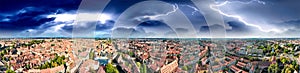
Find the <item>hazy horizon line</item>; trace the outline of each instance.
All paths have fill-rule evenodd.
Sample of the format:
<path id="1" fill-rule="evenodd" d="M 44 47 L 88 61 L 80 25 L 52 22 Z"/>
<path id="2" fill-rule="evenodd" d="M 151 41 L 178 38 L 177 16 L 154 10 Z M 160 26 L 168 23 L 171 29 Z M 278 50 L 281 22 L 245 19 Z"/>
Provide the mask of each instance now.
<path id="1" fill-rule="evenodd" d="M 208 37 L 204 37 L 188 38 L 180 37 L 176 38 L 170 37 L 147 37 L 143 38 L 139 37 L 133 38 L 135 37 L 124 38 L 120 38 L 104 37 L 0 37 L 0 39 L 40 39 L 38 38 L 43 39 L 43 38 L 45 39 L 49 39 L 53 38 L 57 39 L 62 38 L 66 39 L 70 39 L 74 38 L 74 39 L 78 38 L 89 39 L 99 39 L 97 38 L 102 39 L 273 39 L 271 38 L 276 39 L 291 39 L 289 38 L 294 39 L 300 39 L 300 37 L 228 37 L 220 38 Z"/>

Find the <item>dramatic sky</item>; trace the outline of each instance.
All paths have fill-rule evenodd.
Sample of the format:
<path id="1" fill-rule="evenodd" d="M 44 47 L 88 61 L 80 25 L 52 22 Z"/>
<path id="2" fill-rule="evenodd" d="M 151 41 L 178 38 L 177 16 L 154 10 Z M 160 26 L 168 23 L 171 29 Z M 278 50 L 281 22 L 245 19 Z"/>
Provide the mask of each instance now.
<path id="1" fill-rule="evenodd" d="M 211 6 L 207 6 L 207 8 L 212 8 L 216 11 L 221 14 L 224 20 L 226 37 L 256 38 L 263 37 L 273 38 L 284 37 L 300 37 L 300 0 L 216 0 Z M 72 35 L 78 8 L 80 6 L 81 0 L 0 0 L 0 37 L 72 37 Z M 210 27 L 215 26 L 213 25 L 208 26 L 203 13 L 203 9 L 196 7 L 192 1 L 186 0 L 165 0 L 164 2 L 171 4 L 174 8 L 164 9 L 160 9 L 165 7 L 163 6 L 157 6 L 153 5 L 155 9 L 164 11 L 157 12 L 147 10 L 149 9 L 141 10 L 138 15 L 147 18 L 137 26 L 133 28 L 132 27 L 128 28 L 126 26 L 122 26 L 122 28 L 114 28 L 115 23 L 121 14 L 129 7 L 143 1 L 137 0 L 111 0 L 105 8 L 100 18 L 96 20 L 89 20 L 84 24 L 96 24 L 95 37 L 111 37 L 112 30 L 125 30 L 130 29 L 134 31 L 130 34 L 132 37 L 155 38 L 173 37 L 176 36 L 174 29 L 184 33 L 192 32 L 185 28 L 173 29 L 161 20 L 149 17 L 152 16 L 166 15 L 174 13 L 178 10 L 181 10 L 191 23 L 193 27 L 189 28 L 195 30 L 197 37 L 210 37 Z M 86 16 L 94 15 L 95 11 L 87 11 Z M 141 20 L 140 17 L 132 17 L 127 20 Z M 185 25 L 176 25 L 179 26 L 185 27 Z"/>

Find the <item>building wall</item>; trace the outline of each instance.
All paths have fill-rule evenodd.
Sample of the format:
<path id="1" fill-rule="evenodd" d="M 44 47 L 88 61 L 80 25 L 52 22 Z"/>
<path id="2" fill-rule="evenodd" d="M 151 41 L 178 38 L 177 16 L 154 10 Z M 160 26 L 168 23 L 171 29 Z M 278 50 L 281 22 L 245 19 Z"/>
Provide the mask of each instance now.
<path id="1" fill-rule="evenodd" d="M 166 65 L 161 68 L 160 73 L 171 73 L 176 70 L 176 69 L 178 66 L 178 61 L 177 60 L 179 59 L 177 59 L 175 60 L 169 64 Z"/>
<path id="2" fill-rule="evenodd" d="M 63 65 L 60 66 L 52 68 L 49 68 L 40 70 L 36 69 L 32 69 L 28 70 L 28 73 L 55 73 L 64 72 L 64 68 Z"/>

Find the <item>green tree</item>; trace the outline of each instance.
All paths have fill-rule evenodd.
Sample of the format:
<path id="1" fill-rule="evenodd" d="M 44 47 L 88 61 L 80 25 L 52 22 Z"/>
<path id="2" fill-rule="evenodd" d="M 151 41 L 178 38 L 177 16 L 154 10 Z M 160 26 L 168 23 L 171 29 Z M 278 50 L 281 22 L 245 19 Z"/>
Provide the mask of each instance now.
<path id="1" fill-rule="evenodd" d="M 2 56 L 2 60 L 6 60 L 6 57 Z"/>
<path id="2" fill-rule="evenodd" d="M 16 73 L 16 72 L 10 69 L 9 69 L 5 71 L 7 72 L 5 73 Z"/>
<path id="3" fill-rule="evenodd" d="M 147 73 L 147 68 L 145 64 L 141 64 L 141 67 L 139 67 L 140 71 L 140 73 Z"/>
<path id="4" fill-rule="evenodd" d="M 282 63 L 286 63 L 287 60 L 286 59 L 282 59 L 281 61 Z"/>
<path id="5" fill-rule="evenodd" d="M 285 69 L 287 67 L 284 67 L 284 69 L 281 70 L 281 73 L 285 73 Z"/>
<path id="6" fill-rule="evenodd" d="M 89 54 L 89 59 L 94 59 L 94 52 L 92 50 Z"/>
<path id="7" fill-rule="evenodd" d="M 118 71 L 112 64 L 108 63 L 106 66 L 106 73 L 120 73 Z"/>
<path id="8" fill-rule="evenodd" d="M 292 71 L 293 70 L 289 67 L 286 67 L 285 72 L 286 73 L 291 73 Z"/>
<path id="9" fill-rule="evenodd" d="M 297 70 L 299 69 L 299 65 L 297 63 L 295 66 L 294 64 L 294 69 L 298 69 Z"/>
<path id="10" fill-rule="evenodd" d="M 57 67 L 58 66 L 57 62 L 51 62 L 51 67 Z"/>
<path id="11" fill-rule="evenodd" d="M 64 64 L 62 63 L 64 62 L 62 57 L 60 57 L 57 59 L 57 63 L 60 65 Z"/>
<path id="12" fill-rule="evenodd" d="M 5 54 L 7 53 L 6 50 L 2 50 L 2 53 Z"/>
<path id="13" fill-rule="evenodd" d="M 288 53 L 290 51 L 288 49 L 284 49 L 284 53 Z"/>
<path id="14" fill-rule="evenodd" d="M 141 67 L 141 63 L 140 62 L 136 62 L 137 66 L 140 67 Z"/>
<path id="15" fill-rule="evenodd" d="M 279 47 L 279 45 L 277 44 L 276 45 L 275 43 L 274 48 L 276 51 Z"/>
<path id="16" fill-rule="evenodd" d="M 282 63 L 285 63 L 289 60 L 287 58 L 283 57 L 281 57 L 280 60 Z"/>
<path id="17" fill-rule="evenodd" d="M 293 47 L 293 44 L 290 43 L 286 45 L 289 47 Z"/>
<path id="18" fill-rule="evenodd" d="M 28 64 L 26 64 L 25 68 L 28 69 L 30 69 L 30 65 Z"/>
<path id="19" fill-rule="evenodd" d="M 147 68 L 145 64 L 144 63 L 142 69 L 143 67 L 143 72 L 146 73 L 147 73 Z"/>
<path id="20" fill-rule="evenodd" d="M 266 48 L 262 45 L 257 48 L 260 49 Z"/>
<path id="21" fill-rule="evenodd" d="M 250 49 L 251 47 L 252 46 L 247 46 L 247 49 Z"/>
<path id="22" fill-rule="evenodd" d="M 263 48 L 263 51 L 264 53 L 268 52 L 267 48 Z"/>
<path id="23" fill-rule="evenodd" d="M 292 65 L 296 65 L 297 64 L 296 61 L 292 61 Z"/>
<path id="24" fill-rule="evenodd" d="M 0 56 L 4 56 L 4 53 L 2 52 L 0 52 Z"/>
<path id="25" fill-rule="evenodd" d="M 51 44 L 51 46 L 55 46 L 55 44 Z"/>
<path id="26" fill-rule="evenodd" d="M 278 64 L 276 62 L 275 64 L 271 64 L 268 68 L 268 73 L 277 73 L 279 70 Z"/>
<path id="27" fill-rule="evenodd" d="M 224 71 L 228 71 L 229 69 L 230 68 L 225 68 Z"/>
<path id="28" fill-rule="evenodd" d="M 50 68 L 51 67 L 49 62 L 46 62 L 45 65 L 45 69 L 48 68 Z"/>
<path id="29" fill-rule="evenodd" d="M 267 49 L 269 50 L 273 50 L 272 49 L 271 45 L 267 45 Z"/>
<path id="30" fill-rule="evenodd" d="M 183 66 L 183 68 L 182 69 L 186 71 L 188 70 L 188 67 L 187 66 Z"/>
<path id="31" fill-rule="evenodd" d="M 131 51 L 128 52 L 129 56 L 133 57 L 134 55 L 135 54 Z"/>

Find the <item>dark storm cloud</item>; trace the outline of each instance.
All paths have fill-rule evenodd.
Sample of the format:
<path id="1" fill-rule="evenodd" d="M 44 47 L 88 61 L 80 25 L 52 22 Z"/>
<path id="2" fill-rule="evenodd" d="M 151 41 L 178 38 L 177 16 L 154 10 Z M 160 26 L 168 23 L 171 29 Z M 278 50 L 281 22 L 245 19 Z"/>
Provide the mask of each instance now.
<path id="1" fill-rule="evenodd" d="M 249 36 L 250 34 L 250 36 L 254 34 L 260 34 L 258 33 L 252 33 L 256 30 L 259 30 L 256 28 L 254 28 L 250 26 L 248 26 L 240 22 L 236 21 L 228 21 L 227 24 L 233 29 L 227 29 L 226 31 L 226 35 L 229 37 L 242 37 Z"/>
<path id="2" fill-rule="evenodd" d="M 68 11 L 75 10 L 77 9 L 80 2 L 80 0 L 66 0 L 62 1 L 58 0 L 1 0 L 0 3 L 1 4 L 0 7 L 0 31 L 15 32 L 25 32 L 29 29 L 38 29 L 40 34 L 42 30 L 44 30 L 52 26 L 56 26 L 54 25 L 58 23 L 51 22 L 56 18 L 48 18 L 47 16 L 51 14 L 57 14 L 64 13 Z M 44 24 L 48 23 L 47 24 L 49 25 L 42 25 Z M 49 24 L 52 23 L 54 24 Z"/>
<path id="3" fill-rule="evenodd" d="M 228 30 L 227 34 L 235 36 L 240 35 L 242 35 L 246 37 L 249 36 L 255 36 L 272 37 L 276 37 L 276 35 L 282 34 L 290 30 L 297 30 L 294 28 L 300 26 L 298 25 L 294 25 L 290 23 L 281 23 L 284 22 L 294 20 L 298 20 L 300 15 L 299 16 L 300 9 L 298 8 L 300 5 L 298 4 L 300 0 L 218 0 L 221 5 L 219 6 L 220 12 L 224 15 L 224 19 L 226 20 L 230 20 L 231 21 L 224 21 L 229 24 L 232 24 L 228 26 L 232 26 L 232 30 Z M 232 21 L 237 22 L 239 23 L 232 23 Z M 284 34 L 284 35 L 289 36 L 289 35 Z M 240 31 L 235 31 L 235 30 L 239 30 Z M 226 2 L 223 4 L 221 3 Z M 236 24 L 238 25 L 233 25 Z"/>
<path id="4" fill-rule="evenodd" d="M 63 27 L 62 28 L 62 29 L 70 33 L 72 33 L 73 27 L 74 26 L 65 26 Z"/>
<path id="5" fill-rule="evenodd" d="M 173 31 L 169 31 L 165 33 L 164 34 L 165 37 L 171 37 L 169 38 L 173 37 L 177 37 L 177 34 Z"/>
<path id="6" fill-rule="evenodd" d="M 140 24 L 139 25 L 139 26 L 144 27 L 158 27 L 166 25 L 168 25 L 160 21 L 147 21 L 145 22 L 144 22 Z"/>
<path id="7" fill-rule="evenodd" d="M 182 28 L 176 28 L 175 30 L 178 32 L 186 33 L 189 32 L 188 29 Z"/>
<path id="8" fill-rule="evenodd" d="M 172 31 L 165 32 L 163 37 L 170 38 L 177 38 L 182 36 L 183 35 L 190 35 L 185 33 L 189 33 L 188 29 L 182 28 L 176 28 L 174 29 L 176 30 Z"/>
<path id="9" fill-rule="evenodd" d="M 56 18 L 48 18 L 43 15 L 45 15 L 55 12 L 50 10 L 44 9 L 42 9 L 34 7 L 28 7 L 24 8 L 18 11 L 14 14 L 10 15 L 1 15 L 2 17 L 6 17 L 1 20 L 5 20 L 6 18 L 6 21 L 0 21 L 0 28 L 3 30 L 22 30 L 30 28 L 34 28 L 43 24 L 50 21 L 52 21 Z"/>
<path id="10" fill-rule="evenodd" d="M 129 7 L 139 2 L 141 2 L 144 0 L 111 0 L 110 2 L 106 7 L 104 11 L 110 13 L 112 13 L 118 15 L 122 13 L 124 11 Z M 161 1 L 167 2 L 173 4 L 192 4 L 191 1 L 187 0 L 163 0 Z"/>
<path id="11" fill-rule="evenodd" d="M 120 14 L 124 11 L 129 7 L 134 4 L 139 2 L 141 1 L 135 0 L 129 0 L 131 1 L 127 0 L 111 0 L 109 4 L 108 4 L 104 10 L 106 12 L 119 15 Z"/>
<path id="12" fill-rule="evenodd" d="M 214 24 L 216 25 L 205 26 L 201 26 L 199 29 L 200 32 L 209 32 L 210 30 L 225 29 L 225 31 L 230 32 L 252 32 L 249 30 L 254 29 L 256 29 L 248 26 L 247 26 L 244 24 L 238 21 L 226 21 L 225 25 L 226 23 L 225 27 L 220 25 Z"/>
<path id="13" fill-rule="evenodd" d="M 209 26 L 203 26 L 201 27 L 200 28 L 200 32 L 209 32 Z"/>
<path id="14" fill-rule="evenodd" d="M 227 35 L 234 36 L 249 36 L 259 34 L 271 35 L 271 34 L 283 36 L 287 36 L 299 33 L 300 23 L 299 15 L 300 11 L 299 6 L 299 0 L 259 0 L 265 2 L 265 4 L 258 3 L 258 0 L 216 0 L 221 2 L 228 1 L 233 2 L 226 5 L 220 7 L 220 10 L 231 15 L 235 15 L 239 16 L 247 22 L 261 27 L 264 29 L 270 29 L 275 28 L 284 31 L 283 33 L 272 32 L 268 33 L 258 30 L 258 28 L 247 25 L 236 18 L 224 16 L 226 27 L 225 27 Z M 48 18 L 47 15 L 60 14 L 76 14 L 76 9 L 77 10 L 81 0 L 63 0 L 65 1 L 57 0 L 0 0 L 0 33 L 9 32 L 16 34 L 16 30 L 26 34 L 31 33 L 39 35 L 42 34 L 46 35 L 50 32 L 56 32 L 50 35 L 61 34 L 68 34 L 72 33 L 74 21 L 62 22 L 52 21 L 56 18 Z M 129 7 L 137 3 L 142 1 L 139 0 L 111 0 L 111 1 L 104 10 L 104 13 L 111 14 L 113 19 L 108 21 L 105 25 L 98 22 L 90 22 L 85 24 L 96 24 L 96 32 L 99 32 L 101 36 L 110 36 L 111 31 L 114 25 L 114 20 L 118 18 L 119 15 Z M 147 21 L 142 23 L 135 28 L 120 28 L 114 29 L 120 31 L 120 35 L 121 34 L 129 30 L 133 30 L 130 37 L 140 37 L 159 36 L 157 32 L 161 32 L 163 36 L 161 37 L 176 36 L 176 34 L 169 26 L 164 23 L 160 21 Z M 162 0 L 172 4 L 177 4 L 179 8 L 189 19 L 193 25 L 195 29 L 200 31 L 200 36 L 210 34 L 209 27 L 220 27 L 218 26 L 207 26 L 204 16 L 200 13 L 201 9 L 197 10 L 193 4 L 190 0 Z M 156 15 L 153 12 L 144 10 L 146 12 L 142 15 Z M 179 29 L 174 30 L 181 32 L 191 32 L 189 31 L 184 31 L 187 29 Z M 60 30 L 57 31 L 52 31 L 56 28 Z M 87 12 L 93 12 L 92 10 Z"/>
<path id="15" fill-rule="evenodd" d="M 220 30 L 218 29 L 225 29 L 225 27 L 220 25 L 203 26 L 201 26 L 201 28 L 199 30 L 199 35 L 201 36 L 216 35 L 220 35 L 219 31 L 220 32 L 225 32 L 225 33 L 228 37 L 232 37 L 235 36 L 233 37 L 240 36 L 238 37 L 242 36 L 254 34 L 253 32 L 252 34 L 253 30 L 258 30 L 255 28 L 247 26 L 244 24 L 240 22 L 236 21 L 227 21 L 228 26 L 232 27 L 230 28 L 232 29 Z"/>
<path id="16" fill-rule="evenodd" d="M 296 20 L 291 20 L 285 21 L 278 23 L 273 23 L 278 25 L 278 27 L 286 28 L 288 28 L 281 33 L 273 33 L 274 35 L 284 37 L 299 37 L 300 35 L 299 33 L 300 31 L 299 27 L 300 29 L 300 19 L 294 19 Z"/>
<path id="17" fill-rule="evenodd" d="M 232 27 L 232 29 L 226 31 L 242 32 L 252 32 L 249 30 L 254 29 L 249 26 L 246 26 L 246 25 L 240 22 L 236 21 L 231 21 L 227 22 L 228 25 Z"/>
<path id="18" fill-rule="evenodd" d="M 113 24 L 116 23 L 112 20 L 110 20 L 104 24 L 99 24 L 98 22 L 98 25 L 96 27 L 96 31 L 98 31 L 109 30 L 113 28 Z"/>
<path id="19" fill-rule="evenodd" d="M 189 19 L 195 28 L 195 30 L 199 30 L 202 28 L 200 27 L 207 26 L 208 26 L 204 17 L 200 11 L 202 9 L 200 9 L 195 6 L 191 4 L 184 4 L 179 6 L 180 10 L 182 10 Z"/>
<path id="20" fill-rule="evenodd" d="M 145 30 L 149 36 L 148 37 L 156 38 L 167 37 L 168 35 L 164 34 L 168 32 L 168 31 L 172 31 L 171 27 L 163 22 L 159 21 L 147 21 L 145 22 L 144 22 L 138 25 L 136 28 L 143 28 L 143 30 Z"/>
<path id="21" fill-rule="evenodd" d="M 280 23 L 277 24 L 280 25 L 283 27 L 294 27 L 299 29 L 300 27 L 300 19 L 298 19 L 294 20 L 284 21 Z"/>
<path id="22" fill-rule="evenodd" d="M 113 33 L 112 37 L 117 38 L 141 38 L 150 37 L 156 34 L 149 32 L 151 33 L 144 32 L 146 31 L 142 28 L 133 28 L 119 27 L 120 28 L 116 28 L 114 29 L 112 35 Z"/>
<path id="23" fill-rule="evenodd" d="M 130 35 L 130 37 L 137 38 L 143 38 L 148 37 L 155 36 L 155 33 L 150 32 L 152 33 L 148 33 L 142 28 L 138 28 L 134 29 Z"/>
<path id="24" fill-rule="evenodd" d="M 300 23 L 300 19 L 296 20 L 285 21 L 282 23 L 291 24 L 299 24 Z"/>
<path id="25" fill-rule="evenodd" d="M 233 15 L 239 15 L 249 22 L 253 23 L 257 25 L 263 26 L 268 25 L 277 26 L 277 24 L 266 24 L 264 25 L 259 23 L 265 22 L 263 23 L 270 23 L 286 21 L 293 20 L 300 18 L 299 0 L 260 0 L 265 2 L 265 4 L 260 4 L 256 2 L 248 3 L 248 4 L 237 2 L 230 3 L 225 6 L 220 7 L 221 10 L 227 13 L 231 13 Z M 247 0 L 249 1 L 251 0 Z"/>
<path id="26" fill-rule="evenodd" d="M 109 31 L 113 28 L 113 24 L 116 23 L 112 20 L 108 20 L 105 24 L 102 24 L 98 21 L 93 21 L 87 22 L 84 24 L 89 25 L 96 25 L 96 27 L 95 31 Z M 62 27 L 62 30 L 64 30 L 70 33 L 72 33 L 73 29 L 74 26 L 72 25 L 68 26 L 66 26 Z M 89 26 L 92 27 L 94 26 Z"/>
<path id="27" fill-rule="evenodd" d="M 71 10 L 77 9 L 81 1 L 82 0 L 62 0 L 64 1 L 58 0 L 2 0 L 0 1 L 1 5 L 0 8 L 1 12 L 7 13 L 8 12 L 14 12 L 25 7 L 39 7 L 49 9 L 53 9 L 57 10 L 55 9 Z"/>

